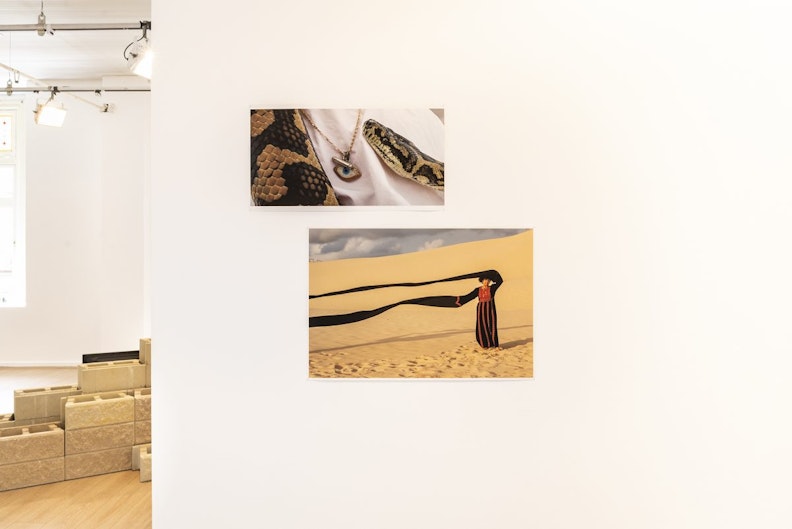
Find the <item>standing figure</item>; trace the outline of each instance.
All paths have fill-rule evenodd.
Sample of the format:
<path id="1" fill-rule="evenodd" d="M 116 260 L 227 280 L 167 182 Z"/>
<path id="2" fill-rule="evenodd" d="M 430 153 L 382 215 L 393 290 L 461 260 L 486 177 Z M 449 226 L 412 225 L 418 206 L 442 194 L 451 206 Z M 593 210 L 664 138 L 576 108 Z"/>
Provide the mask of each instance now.
<path id="1" fill-rule="evenodd" d="M 499 348 L 499 343 L 497 325 L 497 315 L 494 297 L 496 292 L 504 281 L 497 271 L 491 270 L 478 278 L 482 285 L 466 295 L 458 298 L 456 305 L 460 306 L 478 297 L 478 302 L 476 314 L 476 339 L 479 345 L 484 348 Z"/>

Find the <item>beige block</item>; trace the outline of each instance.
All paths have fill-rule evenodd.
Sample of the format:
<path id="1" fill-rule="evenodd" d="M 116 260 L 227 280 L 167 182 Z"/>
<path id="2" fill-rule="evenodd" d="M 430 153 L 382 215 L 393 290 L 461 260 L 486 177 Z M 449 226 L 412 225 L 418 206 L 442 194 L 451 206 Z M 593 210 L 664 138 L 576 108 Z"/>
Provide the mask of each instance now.
<path id="1" fill-rule="evenodd" d="M 0 465 L 6 465 L 36 460 L 63 457 L 64 453 L 63 443 L 64 431 L 59 427 L 52 425 L 29 426 L 9 428 L 0 430 Z"/>
<path id="2" fill-rule="evenodd" d="M 65 433 L 65 455 L 69 455 L 87 452 L 124 447 L 132 447 L 134 443 L 135 432 L 134 423 L 130 422 L 97 427 L 68 430 Z"/>
<path id="3" fill-rule="evenodd" d="M 132 470 L 140 470 L 140 456 L 142 452 L 150 451 L 152 445 L 149 442 L 148 444 L 138 445 L 132 447 Z"/>
<path id="4" fill-rule="evenodd" d="M 152 442 L 151 431 L 151 421 L 137 421 L 134 423 L 135 427 L 135 444 L 143 444 Z"/>
<path id="5" fill-rule="evenodd" d="M 48 459 L 31 461 L 9 465 L 0 466 L 0 491 L 4 491 L 26 487 L 58 482 L 64 480 L 64 456 Z"/>
<path id="6" fill-rule="evenodd" d="M 21 421 L 0 422 L 0 430 L 3 430 L 11 428 L 18 428 L 24 426 L 54 425 L 63 429 L 63 424 L 58 417 L 52 418 L 32 419 Z"/>
<path id="7" fill-rule="evenodd" d="M 65 474 L 64 479 L 69 480 L 84 477 L 115 472 L 131 469 L 132 461 L 132 452 L 131 447 L 125 447 L 65 456 Z"/>
<path id="8" fill-rule="evenodd" d="M 135 421 L 151 420 L 151 388 L 144 388 L 146 389 L 134 390 L 135 406 Z"/>
<path id="9" fill-rule="evenodd" d="M 150 363 L 151 351 L 151 338 L 141 338 L 139 342 L 139 358 L 142 363 L 146 364 Z"/>
<path id="10" fill-rule="evenodd" d="M 81 394 L 82 392 L 78 386 L 71 385 L 67 386 L 14 390 L 14 416 L 16 420 L 22 420 L 53 417 L 60 415 L 60 404 L 61 398 Z"/>
<path id="11" fill-rule="evenodd" d="M 152 481 L 152 457 L 151 450 L 150 446 L 147 450 L 141 451 L 140 456 L 140 482 Z"/>
<path id="12" fill-rule="evenodd" d="M 109 393 L 114 394 L 126 394 L 132 396 L 134 396 L 135 389 L 131 389 L 129 390 L 120 390 L 109 392 L 105 392 L 87 393 L 83 392 L 81 396 L 86 397 L 104 396 Z M 69 397 L 61 398 L 60 411 L 60 415 L 59 419 L 61 423 L 65 423 L 65 406 L 68 401 Z"/>
<path id="13" fill-rule="evenodd" d="M 123 361 L 103 362 L 83 364 L 78 366 L 78 384 L 84 393 L 91 393 L 142 388 L 146 386 L 146 367 L 138 360 L 121 360 Z"/>
<path id="14" fill-rule="evenodd" d="M 146 365 L 146 387 L 151 387 L 151 338 L 144 338 L 140 339 L 139 354 L 139 358 L 142 363 Z"/>
<path id="15" fill-rule="evenodd" d="M 93 395 L 69 397 L 65 403 L 64 420 L 66 430 L 84 428 L 130 422 L 134 422 L 134 398 L 122 392 L 114 392 Z"/>
<path id="16" fill-rule="evenodd" d="M 15 426 L 15 422 L 12 414 L 4 414 L 0 416 L 0 429 L 5 428 L 11 427 Z"/>
<path id="17" fill-rule="evenodd" d="M 50 424 L 54 424 L 62 426 L 62 422 L 59 416 L 53 417 L 47 417 L 31 419 L 19 420 L 14 420 L 14 427 L 37 425 Z"/>

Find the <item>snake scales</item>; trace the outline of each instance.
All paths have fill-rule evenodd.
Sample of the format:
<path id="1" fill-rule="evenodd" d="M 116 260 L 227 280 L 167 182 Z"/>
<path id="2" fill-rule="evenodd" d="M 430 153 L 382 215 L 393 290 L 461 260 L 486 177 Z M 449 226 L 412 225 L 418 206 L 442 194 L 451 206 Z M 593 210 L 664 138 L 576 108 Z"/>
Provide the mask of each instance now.
<path id="1" fill-rule="evenodd" d="M 307 133 L 306 126 L 298 109 L 260 110 L 251 110 L 251 197 L 255 206 L 272 205 L 339 205 L 337 197 Z M 370 119 L 363 124 L 363 135 L 385 165 L 400 176 L 438 190 L 444 189 L 444 164 L 420 151 L 412 142 L 382 124 Z"/>

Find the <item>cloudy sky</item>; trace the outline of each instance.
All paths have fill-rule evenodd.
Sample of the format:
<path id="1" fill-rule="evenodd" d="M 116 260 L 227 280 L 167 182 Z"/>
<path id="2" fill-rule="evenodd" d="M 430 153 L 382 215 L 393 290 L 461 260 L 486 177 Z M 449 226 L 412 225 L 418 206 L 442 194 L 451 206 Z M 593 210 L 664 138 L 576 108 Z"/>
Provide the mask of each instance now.
<path id="1" fill-rule="evenodd" d="M 311 229 L 309 235 L 309 258 L 314 261 L 326 261 L 342 259 L 391 255 L 418 251 L 474 241 L 508 236 L 527 231 L 523 229 Z"/>

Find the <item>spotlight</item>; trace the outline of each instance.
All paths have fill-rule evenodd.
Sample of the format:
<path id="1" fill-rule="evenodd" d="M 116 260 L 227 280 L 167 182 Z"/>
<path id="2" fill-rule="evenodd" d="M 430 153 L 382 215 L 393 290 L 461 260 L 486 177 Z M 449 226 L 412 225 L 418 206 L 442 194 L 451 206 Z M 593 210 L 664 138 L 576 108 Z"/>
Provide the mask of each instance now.
<path id="1" fill-rule="evenodd" d="M 143 30 L 143 34 L 141 38 L 129 44 L 124 51 L 124 57 L 128 62 L 128 66 L 132 72 L 144 78 L 151 79 L 152 72 L 153 54 L 147 36 L 147 32 L 151 27 L 150 21 L 144 21 L 140 23 Z"/>
<path id="2" fill-rule="evenodd" d="M 35 112 L 34 111 L 36 124 L 58 127 L 62 127 L 66 114 L 66 109 L 60 104 L 55 101 L 54 98 L 57 92 L 57 89 L 53 89 L 51 96 L 45 103 L 39 103 Z"/>
<path id="3" fill-rule="evenodd" d="M 151 80 L 152 71 L 153 53 L 147 42 L 145 42 L 138 47 L 138 51 L 134 52 L 130 52 L 129 67 L 132 72 L 140 76 Z"/>

